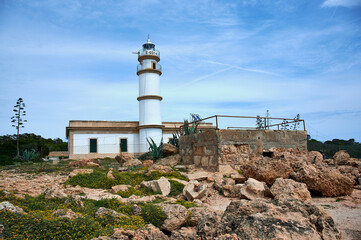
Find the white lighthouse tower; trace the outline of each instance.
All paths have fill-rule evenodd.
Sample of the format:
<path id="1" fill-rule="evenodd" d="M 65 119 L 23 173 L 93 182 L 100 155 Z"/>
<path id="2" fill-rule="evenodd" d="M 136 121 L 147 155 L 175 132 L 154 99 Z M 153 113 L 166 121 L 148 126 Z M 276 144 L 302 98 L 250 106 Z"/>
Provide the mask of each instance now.
<path id="1" fill-rule="evenodd" d="M 148 34 L 148 39 L 141 50 L 138 53 L 138 60 L 140 64 L 137 67 L 137 74 L 139 77 L 139 96 L 137 99 L 139 103 L 139 152 L 148 152 L 149 146 L 147 139 L 152 138 L 158 145 L 162 138 L 162 129 L 163 127 L 161 119 L 161 102 L 162 98 L 160 95 L 160 76 L 162 73 L 161 65 L 157 63 L 160 61 L 160 52 L 156 49 L 154 44 L 150 40 Z"/>

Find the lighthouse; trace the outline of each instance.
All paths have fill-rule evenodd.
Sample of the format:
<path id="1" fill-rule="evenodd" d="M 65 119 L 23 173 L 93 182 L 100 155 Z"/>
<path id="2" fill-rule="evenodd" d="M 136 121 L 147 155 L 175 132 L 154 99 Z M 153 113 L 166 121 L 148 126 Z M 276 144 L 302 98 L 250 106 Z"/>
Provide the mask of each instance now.
<path id="1" fill-rule="evenodd" d="M 162 69 L 160 64 L 158 64 L 160 60 L 160 52 L 156 49 L 154 44 L 150 40 L 148 34 L 148 39 L 146 43 L 143 44 L 142 49 L 138 51 L 138 58 L 139 64 L 137 67 L 137 74 L 139 78 L 139 96 L 137 99 L 139 102 L 139 152 L 148 152 L 149 146 L 147 139 L 153 139 L 157 145 L 162 141 L 162 129 L 163 127 L 161 119 L 161 104 L 162 98 L 160 94 L 160 76 L 162 73 Z"/>

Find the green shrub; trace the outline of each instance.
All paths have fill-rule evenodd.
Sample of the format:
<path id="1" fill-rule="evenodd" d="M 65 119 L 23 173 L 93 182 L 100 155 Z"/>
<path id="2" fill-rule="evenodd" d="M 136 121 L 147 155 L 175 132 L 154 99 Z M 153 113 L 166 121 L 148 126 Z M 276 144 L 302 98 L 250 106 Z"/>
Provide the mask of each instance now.
<path id="1" fill-rule="evenodd" d="M 35 150 L 36 149 L 28 150 L 30 149 L 26 149 L 23 151 L 22 158 L 26 161 L 28 161 L 39 160 L 40 156 L 40 153 Z"/>
<path id="2" fill-rule="evenodd" d="M 109 189 L 113 186 L 117 185 L 117 181 L 107 178 L 106 174 L 99 171 L 94 171 L 93 173 L 89 174 L 78 174 L 67 180 L 64 184 L 66 185 L 68 184 L 74 186 L 79 185 L 83 187 L 94 188 L 98 188 Z"/>
<path id="3" fill-rule="evenodd" d="M 152 203 L 148 203 L 140 207 L 142 207 L 142 216 L 145 222 L 145 223 L 149 224 L 150 223 L 157 227 L 159 227 L 163 224 L 167 217 L 167 215 L 163 212 L 159 206 L 155 205 Z"/>
<path id="4" fill-rule="evenodd" d="M 120 197 L 128 198 L 132 195 L 141 196 L 147 196 L 157 194 L 159 193 L 155 192 L 154 192 L 150 189 L 145 187 L 141 187 L 137 189 L 133 187 L 131 187 L 125 192 L 119 192 L 118 195 L 122 196 Z"/>
<path id="5" fill-rule="evenodd" d="M 171 190 L 169 194 L 169 196 L 176 196 L 182 193 L 183 191 L 183 189 L 185 185 L 179 182 L 173 180 L 169 180 L 171 186 Z"/>
<path id="6" fill-rule="evenodd" d="M 0 166 L 10 165 L 14 164 L 14 159 L 11 157 L 7 155 L 0 155 Z"/>
<path id="7" fill-rule="evenodd" d="M 187 209 L 193 207 L 198 207 L 198 206 L 197 204 L 193 202 L 189 202 L 187 201 L 182 199 L 178 199 L 174 204 L 179 204 L 187 208 Z"/>

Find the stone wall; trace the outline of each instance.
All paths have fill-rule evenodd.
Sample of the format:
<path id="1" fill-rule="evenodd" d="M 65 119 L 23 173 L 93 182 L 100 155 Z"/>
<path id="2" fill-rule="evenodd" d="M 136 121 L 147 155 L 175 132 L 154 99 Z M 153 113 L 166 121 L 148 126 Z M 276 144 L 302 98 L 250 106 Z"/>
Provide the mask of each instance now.
<path id="1" fill-rule="evenodd" d="M 241 164 L 249 160 L 250 154 L 262 154 L 273 147 L 281 147 L 286 149 L 291 148 L 303 148 L 307 149 L 307 131 L 293 131 L 271 130 L 218 130 L 212 129 L 193 135 L 184 136 L 179 139 L 180 153 L 184 164 L 193 164 L 198 167 L 213 171 L 217 171 L 224 166 L 230 166 L 235 169 L 238 169 Z"/>

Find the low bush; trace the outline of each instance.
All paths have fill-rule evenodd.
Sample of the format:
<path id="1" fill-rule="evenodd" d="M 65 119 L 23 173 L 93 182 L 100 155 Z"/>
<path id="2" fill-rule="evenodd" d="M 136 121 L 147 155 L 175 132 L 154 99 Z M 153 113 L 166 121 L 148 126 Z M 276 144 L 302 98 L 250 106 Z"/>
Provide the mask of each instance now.
<path id="1" fill-rule="evenodd" d="M 150 223 L 157 227 L 160 227 L 164 222 L 167 218 L 167 217 L 166 213 L 163 212 L 160 207 L 152 203 L 149 203 L 142 206 L 142 216 L 145 222 L 145 223 L 149 224 Z"/>
<path id="2" fill-rule="evenodd" d="M 187 209 L 193 207 L 198 207 L 198 206 L 197 204 L 193 202 L 189 202 L 187 201 L 182 199 L 178 199 L 174 204 L 179 204 L 187 208 Z"/>
<path id="3" fill-rule="evenodd" d="M 169 194 L 169 196 L 172 196 L 173 197 L 178 195 L 182 193 L 185 185 L 179 182 L 173 180 L 169 180 L 171 186 L 171 190 Z"/>
<path id="4" fill-rule="evenodd" d="M 120 197 L 128 198 L 133 195 L 140 196 L 147 196 L 156 194 L 158 193 L 154 192 L 150 189 L 145 187 L 141 187 L 137 189 L 138 188 L 130 187 L 128 191 L 124 192 L 119 192 L 118 195 L 122 196 Z"/>

